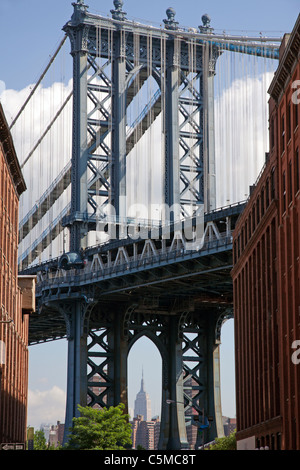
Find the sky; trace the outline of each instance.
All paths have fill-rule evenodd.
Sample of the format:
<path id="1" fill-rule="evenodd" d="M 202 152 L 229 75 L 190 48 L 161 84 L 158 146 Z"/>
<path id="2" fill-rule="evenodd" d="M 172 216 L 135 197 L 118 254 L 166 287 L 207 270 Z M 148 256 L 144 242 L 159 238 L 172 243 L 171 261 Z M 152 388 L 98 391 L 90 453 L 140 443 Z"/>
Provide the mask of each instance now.
<path id="1" fill-rule="evenodd" d="M 20 91 L 37 80 L 63 36 L 62 26 L 71 18 L 73 8 L 70 0 L 49 0 L 45 2 L 38 0 L 0 0 L 0 94 L 5 89 Z M 217 33 L 224 32 L 233 34 L 273 36 L 277 37 L 291 31 L 299 13 L 299 0 L 286 0 L 283 5 L 282 0 L 248 1 L 204 1 L 188 0 L 184 2 L 177 0 L 170 1 L 156 0 L 149 2 L 133 0 L 126 0 L 123 8 L 129 19 L 160 26 L 166 15 L 166 8 L 173 7 L 176 12 L 176 19 L 180 25 L 197 28 L 201 23 L 201 16 L 206 12 L 211 18 L 211 25 Z M 29 351 L 29 403 L 28 424 L 38 428 L 41 423 L 55 424 L 57 420 L 64 422 L 67 360 L 67 343 L 63 340 L 42 345 L 30 346 Z M 159 414 L 160 397 L 157 391 L 161 379 L 160 370 L 160 360 L 158 352 L 147 340 L 141 339 L 136 343 L 129 357 L 129 406 L 133 407 L 134 398 L 139 390 L 142 370 L 144 370 L 145 387 L 151 398 L 153 415 Z M 233 321 L 229 320 L 223 327 L 221 339 L 221 390 L 223 415 L 235 417 L 234 361 L 234 348 Z M 86 0 L 90 12 L 105 16 L 109 15 L 113 5 L 113 1 Z"/>

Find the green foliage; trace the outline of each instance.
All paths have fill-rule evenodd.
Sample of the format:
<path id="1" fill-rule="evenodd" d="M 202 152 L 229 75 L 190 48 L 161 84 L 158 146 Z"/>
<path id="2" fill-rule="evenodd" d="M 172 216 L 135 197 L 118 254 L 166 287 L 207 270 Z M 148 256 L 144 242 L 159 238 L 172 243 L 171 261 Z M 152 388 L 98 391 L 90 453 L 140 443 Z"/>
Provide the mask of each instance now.
<path id="1" fill-rule="evenodd" d="M 34 434 L 34 450 L 46 450 L 48 449 L 48 445 L 47 445 L 45 436 L 43 431 L 41 430 L 36 430 Z"/>
<path id="2" fill-rule="evenodd" d="M 124 413 L 124 405 L 121 404 L 115 407 L 105 408 L 101 410 L 88 407 L 77 406 L 82 416 L 73 419 L 73 428 L 70 429 L 70 433 L 68 441 L 64 448 L 70 450 L 121 450 L 128 446 L 132 446 L 131 435 L 131 426 L 129 422 L 129 416 Z"/>
<path id="3" fill-rule="evenodd" d="M 234 431 L 228 436 L 227 436 L 220 438 L 216 438 L 215 443 L 213 444 L 208 448 L 205 450 L 236 450 L 236 432 Z"/>

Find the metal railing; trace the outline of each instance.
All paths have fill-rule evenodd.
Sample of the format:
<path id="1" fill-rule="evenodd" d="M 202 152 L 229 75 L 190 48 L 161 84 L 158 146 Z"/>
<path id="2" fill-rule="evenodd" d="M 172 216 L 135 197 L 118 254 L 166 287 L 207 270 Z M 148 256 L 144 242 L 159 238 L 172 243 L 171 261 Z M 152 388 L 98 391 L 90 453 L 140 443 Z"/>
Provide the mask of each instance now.
<path id="1" fill-rule="evenodd" d="M 87 264 L 83 271 L 72 269 L 69 271 L 57 270 L 53 272 L 46 267 L 45 271 L 42 276 L 42 282 L 38 282 L 37 289 L 38 294 L 46 287 L 53 287 L 57 284 L 58 287 L 63 287 L 72 284 L 96 282 L 112 277 L 125 274 L 129 274 L 138 270 L 150 268 L 156 266 L 188 260 L 200 255 L 203 256 L 225 248 L 230 249 L 232 246 L 232 231 L 229 236 L 224 233 L 218 238 L 211 239 L 204 242 L 200 249 L 196 250 L 187 250 L 183 248 L 170 251 L 157 250 L 157 254 L 145 257 L 139 254 L 135 259 L 131 258 L 130 261 L 125 261 L 119 264 L 113 264 L 109 266 L 107 261 L 105 268 L 91 268 L 91 261 Z"/>

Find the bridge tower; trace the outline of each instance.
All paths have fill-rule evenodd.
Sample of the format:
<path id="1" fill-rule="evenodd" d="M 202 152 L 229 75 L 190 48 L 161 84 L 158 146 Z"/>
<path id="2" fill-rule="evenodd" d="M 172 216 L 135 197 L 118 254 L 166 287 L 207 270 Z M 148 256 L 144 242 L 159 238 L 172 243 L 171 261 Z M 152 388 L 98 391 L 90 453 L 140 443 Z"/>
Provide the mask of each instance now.
<path id="1" fill-rule="evenodd" d="M 107 206 L 113 209 L 117 219 L 121 220 L 127 217 L 126 157 L 133 147 L 160 114 L 162 121 L 162 134 L 159 138 L 164 149 L 162 175 L 164 193 L 162 203 L 173 208 L 169 217 L 174 220 L 195 214 L 204 204 L 207 211 L 215 208 L 213 124 L 213 76 L 217 48 L 213 48 L 207 43 L 197 41 L 193 35 L 184 39 L 180 37 L 174 11 L 169 7 L 163 29 L 155 29 L 128 21 L 122 8 L 123 2 L 114 1 L 115 9 L 111 10 L 112 18 L 105 18 L 89 14 L 84 1 L 78 1 L 74 6 L 72 20 L 63 27 L 70 39 L 74 66 L 72 189 L 71 214 L 65 221 L 71 232 L 71 251 L 87 247 L 86 234 L 95 227 L 96 216 L 101 217 Z M 133 130 L 128 132 L 128 109 L 137 96 L 143 100 L 143 88 L 151 77 L 158 86 L 141 114 L 137 116 Z M 208 32 L 212 29 L 207 25 L 208 17 L 204 16 L 205 26 L 201 26 L 201 32 Z"/>
<path id="2" fill-rule="evenodd" d="M 154 28 L 129 21 L 123 9 L 123 2 L 115 0 L 111 19 L 90 14 L 83 0 L 77 0 L 71 20 L 63 28 L 70 39 L 73 59 L 73 138 L 71 212 L 64 220 L 64 225 L 70 228 L 70 250 L 63 258 L 60 267 L 66 269 L 80 260 L 80 253 L 88 248 L 88 234 L 96 229 L 107 216 L 113 216 L 117 239 L 126 238 L 122 230 L 122 221 L 127 220 L 126 185 L 127 158 L 129 153 L 156 118 L 160 117 L 162 133 L 159 137 L 163 151 L 162 179 L 164 207 L 173 207 L 171 212 L 162 214 L 162 225 L 196 215 L 204 207 L 207 212 L 215 208 L 213 105 L 213 75 L 218 52 L 205 38 L 212 33 L 207 15 L 203 16 L 200 31 L 186 31 L 182 35 L 172 7 L 167 10 L 163 28 Z M 190 410 L 189 422 L 195 424 L 194 415 L 204 422 L 211 418 L 205 437 L 206 442 L 222 434 L 222 420 L 219 375 L 219 333 L 221 322 L 231 314 L 231 309 L 197 306 L 193 298 L 173 291 L 162 302 L 151 288 L 141 297 L 129 294 L 105 298 L 105 287 L 90 287 L 86 284 L 71 297 L 59 297 L 47 302 L 47 307 L 57 311 L 66 320 L 68 344 L 68 378 L 67 387 L 66 430 L 70 427 L 74 416 L 78 416 L 77 404 L 106 406 L 127 403 L 127 356 L 136 340 L 145 335 L 153 341 L 160 351 L 163 367 L 161 432 L 159 447 L 163 449 L 187 448 L 186 418 L 185 411 Z M 153 95 L 128 129 L 128 109 L 138 94 L 143 100 L 143 87 L 150 78 L 156 85 Z"/>

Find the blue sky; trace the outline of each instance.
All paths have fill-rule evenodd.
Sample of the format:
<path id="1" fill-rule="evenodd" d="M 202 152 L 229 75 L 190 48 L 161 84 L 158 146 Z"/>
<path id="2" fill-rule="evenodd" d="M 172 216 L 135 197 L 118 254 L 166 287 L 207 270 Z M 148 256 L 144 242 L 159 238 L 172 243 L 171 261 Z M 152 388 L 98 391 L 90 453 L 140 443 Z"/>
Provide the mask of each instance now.
<path id="1" fill-rule="evenodd" d="M 1 79 L 5 82 L 7 87 L 19 89 L 37 78 L 47 62 L 48 55 L 52 53 L 62 34 L 61 28 L 70 19 L 73 9 L 71 0 L 50 0 L 46 2 L 37 0 L 0 0 L 0 37 Z M 166 9 L 171 6 L 176 10 L 176 20 L 183 26 L 198 27 L 201 23 L 201 17 L 206 12 L 211 18 L 211 25 L 219 32 L 225 31 L 235 33 L 242 31 L 251 33 L 260 32 L 268 36 L 289 31 L 292 29 L 299 11 L 299 0 L 286 0 L 283 4 L 282 0 L 246 1 L 235 0 L 223 1 L 204 1 L 188 0 L 184 1 L 174 0 L 169 1 L 161 0 L 142 1 L 132 0 L 125 0 L 123 9 L 127 12 L 129 18 L 160 25 L 166 16 Z M 113 7 L 113 1 L 93 0 L 86 1 L 90 11 L 106 16 Z"/>
<path id="2" fill-rule="evenodd" d="M 8 89 L 21 90 L 37 80 L 63 35 L 62 27 L 70 19 L 73 8 L 70 0 L 0 0 L 0 85 Z M 176 10 L 176 20 L 183 26 L 198 27 L 201 23 L 201 16 L 206 12 L 211 18 L 211 25 L 217 31 L 252 36 L 261 33 L 266 36 L 279 36 L 291 31 L 299 13 L 299 0 L 286 0 L 283 5 L 282 0 L 248 1 L 204 1 L 154 0 L 150 2 L 133 0 L 128 0 L 123 3 L 129 19 L 159 26 L 166 17 L 166 9 L 171 6 Z M 66 383 L 66 341 L 62 341 L 30 347 L 29 382 L 29 418 L 28 423 L 37 427 L 43 422 L 55 424 L 56 420 L 64 421 L 64 407 Z M 160 368 L 160 361 L 156 349 L 149 349 L 148 343 L 141 340 L 134 349 L 129 363 L 131 407 L 135 396 L 139 390 L 142 366 L 144 370 L 145 386 L 152 400 L 153 414 L 158 414 L 160 397 L 157 393 Z M 229 321 L 224 327 L 222 333 L 221 360 L 223 414 L 231 417 L 235 416 L 234 381 L 233 322 Z M 85 0 L 93 14 L 109 15 L 113 6 L 113 1 Z"/>

